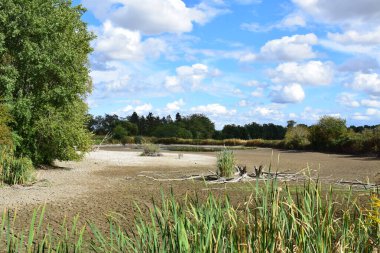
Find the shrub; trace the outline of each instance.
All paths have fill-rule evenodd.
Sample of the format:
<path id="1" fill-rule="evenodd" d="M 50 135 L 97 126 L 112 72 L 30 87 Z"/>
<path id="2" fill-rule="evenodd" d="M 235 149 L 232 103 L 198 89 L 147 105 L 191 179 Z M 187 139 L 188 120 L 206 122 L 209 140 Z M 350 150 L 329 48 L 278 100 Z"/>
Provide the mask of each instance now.
<path id="1" fill-rule="evenodd" d="M 145 139 L 141 136 L 135 136 L 134 139 L 135 144 L 141 144 L 145 143 Z"/>
<path id="2" fill-rule="evenodd" d="M 145 156 L 161 156 L 160 152 L 160 148 L 159 145 L 154 144 L 150 143 L 146 143 L 144 144 L 143 145 L 143 153 L 140 155 Z"/>
<path id="3" fill-rule="evenodd" d="M 0 181 L 10 185 L 19 184 L 24 184 L 33 180 L 34 178 L 34 169 L 32 161 L 29 159 L 24 157 L 20 158 L 15 158 L 11 150 L 4 148 L 0 149 Z"/>
<path id="4" fill-rule="evenodd" d="M 310 133 L 307 127 L 305 126 L 296 126 L 288 128 L 288 129 L 285 135 L 285 147 L 293 149 L 303 149 L 309 145 L 310 145 L 309 137 Z"/>
<path id="5" fill-rule="evenodd" d="M 126 139 L 128 135 L 128 133 L 126 129 L 121 125 L 118 125 L 114 128 L 113 133 L 113 138 L 119 141 L 124 145 L 127 143 L 125 142 L 125 144 L 122 143 L 127 140 Z"/>
<path id="6" fill-rule="evenodd" d="M 340 118 L 328 116 L 323 116 L 318 122 L 318 123 L 310 128 L 310 141 L 314 148 L 321 150 L 334 150 L 337 146 L 340 139 L 344 138 L 345 134 L 347 133 L 346 122 L 345 120 Z"/>
<path id="7" fill-rule="evenodd" d="M 233 152 L 233 151 L 225 149 L 218 153 L 217 158 L 217 174 L 222 177 L 230 177 L 234 174 L 235 170 L 235 158 Z"/>

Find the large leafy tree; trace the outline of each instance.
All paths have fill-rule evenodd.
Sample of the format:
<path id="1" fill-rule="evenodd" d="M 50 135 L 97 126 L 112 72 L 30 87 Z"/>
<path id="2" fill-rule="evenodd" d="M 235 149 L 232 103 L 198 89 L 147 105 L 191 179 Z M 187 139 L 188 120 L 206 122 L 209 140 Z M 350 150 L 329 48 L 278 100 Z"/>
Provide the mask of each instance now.
<path id="1" fill-rule="evenodd" d="M 28 156 L 36 163 L 51 163 L 54 159 L 65 160 L 77 159 L 81 157 L 81 152 L 90 149 L 90 134 L 85 128 L 84 124 L 87 119 L 87 106 L 84 101 L 91 88 L 91 81 L 89 77 L 88 56 L 91 51 L 90 41 L 95 37 L 87 30 L 86 24 L 80 19 L 85 10 L 80 6 L 73 6 L 70 0 L 0 0 L 0 95 L 9 107 L 13 122 L 10 126 L 21 144 L 16 147 L 16 155 L 21 156 Z"/>

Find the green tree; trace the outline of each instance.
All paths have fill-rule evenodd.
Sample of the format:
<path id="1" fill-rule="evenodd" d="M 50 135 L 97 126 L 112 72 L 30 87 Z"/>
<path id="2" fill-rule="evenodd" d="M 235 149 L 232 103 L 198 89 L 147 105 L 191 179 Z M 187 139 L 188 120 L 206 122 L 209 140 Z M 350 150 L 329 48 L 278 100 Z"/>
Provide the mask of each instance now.
<path id="1" fill-rule="evenodd" d="M 302 149 L 309 145 L 310 143 L 309 139 L 310 133 L 307 127 L 301 125 L 297 125 L 297 126 L 288 127 L 287 131 L 285 135 L 285 143 L 286 147 L 293 149 Z"/>
<path id="2" fill-rule="evenodd" d="M 80 19 L 85 10 L 80 6 L 72 6 L 72 2 L 67 0 L 1 0 L 0 5 L 0 95 L 10 107 L 10 112 L 14 122 L 10 126 L 21 142 L 16 148 L 16 156 L 29 156 L 36 163 L 50 163 L 55 159 L 63 160 L 80 159 L 84 151 L 89 150 L 91 143 L 91 136 L 84 126 L 87 119 L 87 106 L 84 101 L 91 88 L 91 81 L 89 75 L 88 56 L 91 51 L 90 42 L 94 37 L 92 33 L 88 32 L 86 24 Z"/>
<path id="3" fill-rule="evenodd" d="M 13 143 L 12 139 L 12 135 L 8 125 L 10 121 L 10 116 L 8 111 L 5 105 L 4 104 L 0 104 L 0 147 L 2 146 L 6 146 L 11 147 Z"/>
<path id="4" fill-rule="evenodd" d="M 313 125 L 310 129 L 310 141 L 313 146 L 317 149 L 326 150 L 333 150 L 341 139 L 344 138 L 345 134 L 347 133 L 346 120 L 337 117 L 327 116 L 323 116 L 316 125 Z"/>

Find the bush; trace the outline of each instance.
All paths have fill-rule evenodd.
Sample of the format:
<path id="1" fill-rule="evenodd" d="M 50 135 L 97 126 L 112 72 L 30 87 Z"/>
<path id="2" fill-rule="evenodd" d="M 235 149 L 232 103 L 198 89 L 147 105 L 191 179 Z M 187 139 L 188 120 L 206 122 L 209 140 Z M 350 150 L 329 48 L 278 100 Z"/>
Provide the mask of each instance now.
<path id="1" fill-rule="evenodd" d="M 318 123 L 310 128 L 310 141 L 313 147 L 319 150 L 324 150 L 335 151 L 337 147 L 340 140 L 345 137 L 346 133 L 347 133 L 346 122 L 344 119 L 328 116 L 323 116 L 318 122 Z"/>
<path id="2" fill-rule="evenodd" d="M 29 159 L 24 157 L 20 158 L 15 158 L 10 150 L 4 148 L 0 150 L 0 181 L 10 185 L 19 184 L 24 184 L 33 180 L 34 178 L 34 169 L 32 161 Z"/>
<path id="3" fill-rule="evenodd" d="M 123 144 L 123 141 L 126 141 L 126 139 L 128 135 L 128 131 L 121 125 L 118 125 L 114 128 L 113 133 L 113 138 L 119 141 L 124 145 L 126 144 Z"/>
<path id="4" fill-rule="evenodd" d="M 233 151 L 225 149 L 224 150 L 218 153 L 217 160 L 217 174 L 222 177 L 232 177 L 235 171 L 235 158 L 233 152 Z"/>
<path id="5" fill-rule="evenodd" d="M 288 129 L 285 136 L 285 147 L 292 149 L 303 149 L 310 145 L 309 137 L 310 133 L 307 127 L 305 126 L 295 126 L 288 128 Z"/>
<path id="6" fill-rule="evenodd" d="M 141 136 L 135 136 L 134 139 L 135 144 L 141 144 L 145 143 L 145 139 Z"/>
<path id="7" fill-rule="evenodd" d="M 140 155 L 145 156 L 161 156 L 160 152 L 160 148 L 159 145 L 154 144 L 150 143 L 146 143 L 144 144 L 143 145 L 143 153 Z"/>

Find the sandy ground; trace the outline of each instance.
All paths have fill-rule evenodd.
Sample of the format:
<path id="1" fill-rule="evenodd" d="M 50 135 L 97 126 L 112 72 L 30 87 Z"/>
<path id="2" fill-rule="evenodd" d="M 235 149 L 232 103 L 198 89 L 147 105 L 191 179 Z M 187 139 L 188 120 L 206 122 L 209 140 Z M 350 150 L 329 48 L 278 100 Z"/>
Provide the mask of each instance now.
<path id="1" fill-rule="evenodd" d="M 215 157 L 195 154 L 186 154 L 180 160 L 177 153 L 163 153 L 163 156 L 157 157 L 146 157 L 140 156 L 141 152 L 104 151 L 103 149 L 98 151 L 87 154 L 83 161 L 77 162 L 55 162 L 57 167 L 46 170 L 38 170 L 36 175 L 37 177 L 37 183 L 32 186 L 25 187 L 19 186 L 6 186 L 0 189 L 0 209 L 13 208 L 33 204 L 42 204 L 57 200 L 64 201 L 71 198 L 79 198 L 95 191 L 102 190 L 111 183 L 111 178 L 105 182 L 104 177 L 98 176 L 103 173 L 107 174 L 107 170 L 117 167 L 121 168 L 126 166 L 135 168 L 143 167 L 148 169 L 152 167 L 157 168 L 164 167 L 187 168 L 194 168 L 212 166 L 216 163 Z M 97 174 L 94 172 L 103 172 Z"/>
<path id="2" fill-rule="evenodd" d="M 139 152 L 121 147 L 110 147 L 88 154 L 82 162 L 56 162 L 57 168 L 37 171 L 37 183 L 29 187 L 14 186 L 0 188 L 0 208 L 17 209 L 19 226 L 24 229 L 30 221 L 31 211 L 45 203 L 47 210 L 45 219 L 52 227 L 59 227 L 64 217 L 72 217 L 79 213 L 83 221 L 91 221 L 107 229 L 106 215 L 115 212 L 127 217 L 126 225 L 131 224 L 131 220 L 136 211 L 135 204 L 145 207 L 150 207 L 152 198 L 159 199 L 161 195 L 161 191 L 168 195 L 171 190 L 176 196 L 182 198 L 187 194 L 197 194 L 205 196 L 211 191 L 215 194 L 229 194 L 235 201 L 242 201 L 251 193 L 249 185 L 241 184 L 216 185 L 208 186 L 202 181 L 181 181 L 161 182 L 137 175 L 142 174 L 157 178 L 177 178 L 199 174 L 209 174 L 209 170 L 215 171 L 216 159 L 216 153 L 184 153 L 183 158 L 179 159 L 177 152 L 168 152 L 160 157 L 141 157 Z M 317 173 L 329 184 L 341 179 L 376 182 L 380 183 L 380 160 L 376 158 L 326 154 L 313 152 L 296 152 L 265 149 L 234 151 L 238 163 L 247 165 L 250 172 L 254 165 L 272 165 L 273 170 L 298 172 L 308 167 L 313 173 Z"/>

